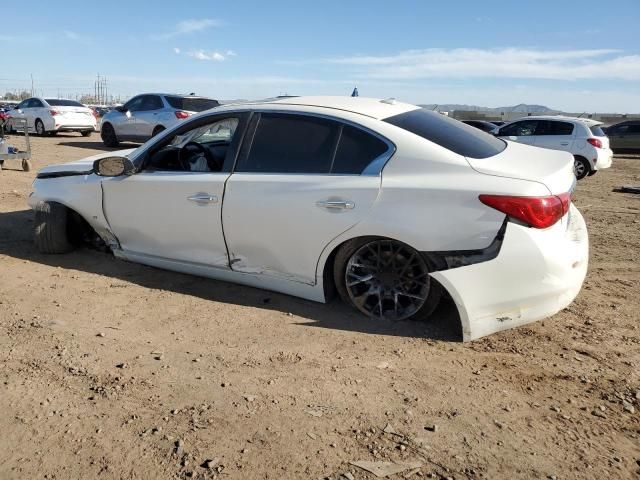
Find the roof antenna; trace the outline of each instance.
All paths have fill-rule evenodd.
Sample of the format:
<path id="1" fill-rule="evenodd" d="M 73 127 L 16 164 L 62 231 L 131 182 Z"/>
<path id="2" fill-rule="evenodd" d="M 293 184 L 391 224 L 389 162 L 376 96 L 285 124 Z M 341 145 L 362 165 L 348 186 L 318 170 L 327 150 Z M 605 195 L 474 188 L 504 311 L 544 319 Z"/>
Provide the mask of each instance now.
<path id="1" fill-rule="evenodd" d="M 351 95 L 351 97 L 358 97 L 359 95 L 357 87 L 354 87 L 354 89 Z"/>

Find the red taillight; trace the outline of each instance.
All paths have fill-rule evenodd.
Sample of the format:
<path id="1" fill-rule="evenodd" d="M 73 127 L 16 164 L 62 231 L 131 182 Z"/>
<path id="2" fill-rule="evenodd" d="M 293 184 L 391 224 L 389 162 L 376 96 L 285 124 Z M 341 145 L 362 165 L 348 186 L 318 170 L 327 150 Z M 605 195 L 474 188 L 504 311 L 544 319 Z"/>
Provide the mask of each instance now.
<path id="1" fill-rule="evenodd" d="M 554 195 L 539 197 L 505 196 L 506 195 L 480 195 L 479 198 L 481 202 L 507 215 L 515 218 L 535 228 L 547 228 L 553 225 L 559 220 L 568 212 L 571 200 L 571 194 L 567 192 L 559 195 Z"/>
<path id="2" fill-rule="evenodd" d="M 49 111 L 52 116 L 56 116 L 61 114 L 61 112 L 56 110 L 51 110 Z"/>
<path id="3" fill-rule="evenodd" d="M 176 118 L 181 119 L 185 119 L 189 117 L 191 115 L 187 112 L 183 111 L 174 111 Z"/>
<path id="4" fill-rule="evenodd" d="M 600 139 L 596 138 L 589 138 L 588 137 L 587 142 L 596 148 L 602 148 L 603 146 L 602 142 Z"/>

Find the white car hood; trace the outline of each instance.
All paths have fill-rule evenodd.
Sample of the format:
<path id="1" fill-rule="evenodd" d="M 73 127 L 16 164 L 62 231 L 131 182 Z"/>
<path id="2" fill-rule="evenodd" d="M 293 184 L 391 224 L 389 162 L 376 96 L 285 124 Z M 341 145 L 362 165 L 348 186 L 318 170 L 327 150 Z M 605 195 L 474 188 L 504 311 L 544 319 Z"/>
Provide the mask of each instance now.
<path id="1" fill-rule="evenodd" d="M 91 170 L 93 166 L 94 161 L 103 158 L 114 156 L 127 156 L 132 153 L 135 149 L 127 149 L 110 152 L 106 152 L 94 155 L 83 159 L 61 164 L 48 165 L 40 170 L 39 173 L 70 172 L 82 172 Z"/>

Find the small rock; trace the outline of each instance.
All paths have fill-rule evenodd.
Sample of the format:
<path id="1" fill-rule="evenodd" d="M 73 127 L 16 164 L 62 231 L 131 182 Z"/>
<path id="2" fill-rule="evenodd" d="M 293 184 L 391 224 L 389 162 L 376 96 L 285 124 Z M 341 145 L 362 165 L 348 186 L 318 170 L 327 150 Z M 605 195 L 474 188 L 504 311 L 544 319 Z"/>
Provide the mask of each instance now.
<path id="1" fill-rule="evenodd" d="M 125 362 L 117 364 L 116 363 L 116 368 L 118 368 L 122 369 L 127 367 L 128 366 L 127 363 L 123 363 Z"/>
<path id="2" fill-rule="evenodd" d="M 251 403 L 255 401 L 255 396 L 251 395 L 244 395 L 243 397 L 247 402 Z"/>
<path id="3" fill-rule="evenodd" d="M 625 400 L 624 399 L 622 403 L 623 407 L 624 411 L 625 411 L 632 414 L 635 413 L 635 407 L 629 402 Z"/>
<path id="4" fill-rule="evenodd" d="M 163 354 L 159 354 L 161 355 L 157 355 L 153 358 L 158 361 L 163 360 L 164 356 Z"/>
<path id="5" fill-rule="evenodd" d="M 201 467 L 205 468 L 210 470 L 215 468 L 218 463 L 218 459 L 214 459 L 216 458 L 212 459 L 208 459 L 204 461 L 201 465 Z"/>
<path id="6" fill-rule="evenodd" d="M 200 358 L 196 358 L 191 361 L 198 363 L 196 362 L 200 362 Z"/>
<path id="7" fill-rule="evenodd" d="M 388 362 L 382 362 L 378 364 L 376 368 L 381 369 L 386 369 L 390 366 Z"/>
<path id="8" fill-rule="evenodd" d="M 596 409 L 591 412 L 593 416 L 594 416 L 605 419 L 607 418 L 605 413 L 601 410 L 600 409 Z"/>
<path id="9" fill-rule="evenodd" d="M 98 333 L 96 336 L 99 337 L 105 337 L 105 333 L 103 332 Z"/>
<path id="10" fill-rule="evenodd" d="M 346 472 L 342 474 L 341 477 L 347 480 L 355 480 L 355 478 L 350 472 Z"/>
<path id="11" fill-rule="evenodd" d="M 559 407 L 555 406 L 550 407 L 551 410 L 557 413 L 559 413 L 561 411 Z"/>
<path id="12" fill-rule="evenodd" d="M 337 444 L 336 446 L 336 443 L 331 443 L 329 446 L 333 448 L 336 448 Z"/>
<path id="13" fill-rule="evenodd" d="M 424 425 L 424 429 L 431 432 L 437 432 L 438 428 L 439 427 L 435 424 Z"/>

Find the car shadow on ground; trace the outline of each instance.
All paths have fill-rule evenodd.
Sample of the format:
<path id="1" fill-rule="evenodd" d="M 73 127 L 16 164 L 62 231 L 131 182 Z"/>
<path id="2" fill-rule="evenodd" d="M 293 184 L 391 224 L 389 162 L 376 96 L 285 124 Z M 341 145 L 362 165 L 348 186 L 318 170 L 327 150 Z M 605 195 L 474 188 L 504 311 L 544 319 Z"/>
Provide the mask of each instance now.
<path id="1" fill-rule="evenodd" d="M 125 149 L 136 148 L 140 146 L 140 144 L 130 143 L 120 143 L 120 145 L 116 147 L 108 147 L 104 145 L 101 141 L 88 141 L 70 142 L 64 141 L 66 142 L 59 142 L 58 145 L 72 147 L 95 150 L 110 151 L 116 151 Z"/>
<path id="2" fill-rule="evenodd" d="M 66 269 L 82 271 L 137 284 L 146 288 L 170 291 L 212 301 L 277 311 L 307 319 L 301 326 L 360 332 L 370 334 L 424 338 L 443 341 L 459 341 L 461 337 L 460 320 L 454 303 L 447 296 L 427 322 L 412 321 L 394 322 L 368 319 L 336 298 L 328 304 L 322 304 L 282 294 L 245 286 L 163 270 L 118 260 L 111 253 L 104 253 L 88 248 L 81 248 L 72 253 L 60 255 L 44 255 L 37 252 L 33 244 L 33 216 L 30 210 L 0 213 L 0 254 L 23 260 Z"/>

